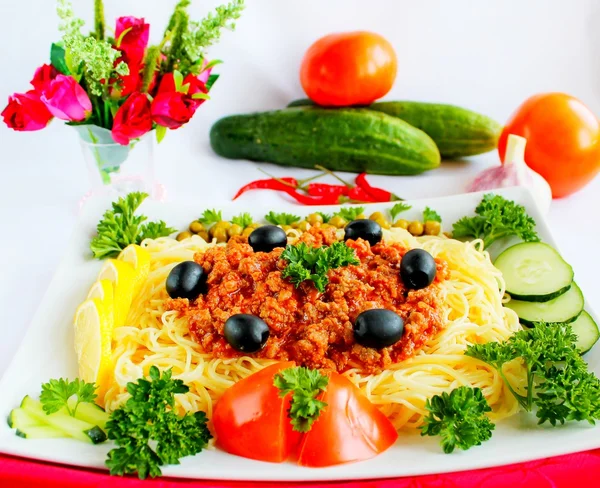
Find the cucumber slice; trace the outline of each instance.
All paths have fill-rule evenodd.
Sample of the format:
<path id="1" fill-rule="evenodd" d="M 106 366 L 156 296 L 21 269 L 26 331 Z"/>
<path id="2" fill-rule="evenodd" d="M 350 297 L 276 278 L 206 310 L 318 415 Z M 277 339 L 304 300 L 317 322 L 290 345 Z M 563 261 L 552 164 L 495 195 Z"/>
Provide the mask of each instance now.
<path id="1" fill-rule="evenodd" d="M 600 332 L 598 326 L 588 312 L 583 311 L 575 321 L 571 323 L 572 330 L 577 336 L 577 347 L 582 355 L 589 351 L 600 338 Z"/>
<path id="2" fill-rule="evenodd" d="M 579 287 L 573 282 L 571 288 L 565 293 L 554 299 L 544 302 L 530 302 L 511 299 L 505 306 L 515 311 L 519 318 L 521 323 L 528 326 L 532 326 L 536 322 L 544 322 L 548 324 L 561 323 L 570 323 L 577 319 L 584 307 L 584 300 L 583 295 Z"/>
<path id="3" fill-rule="evenodd" d="M 26 426 L 19 428 L 17 428 L 16 433 L 17 436 L 27 439 L 59 438 L 65 437 L 62 431 L 50 426 L 32 425 L 30 426 Z"/>
<path id="4" fill-rule="evenodd" d="M 81 441 L 95 444 L 106 441 L 106 434 L 99 427 L 59 411 L 48 415 L 44 412 L 40 402 L 28 396 L 25 396 L 20 406 L 32 417 L 42 422 L 63 432 L 65 437 L 71 437 Z"/>
<path id="5" fill-rule="evenodd" d="M 536 302 L 543 302 L 551 300 L 567 292 L 571 286 L 574 275 L 573 269 L 560 255 L 556 250 L 547 244 L 539 242 L 525 242 L 508 248 L 498 256 L 494 264 L 502 273 L 506 284 L 506 291 L 513 299 Z"/>
<path id="6" fill-rule="evenodd" d="M 96 425 L 102 429 L 105 429 L 107 421 L 109 420 L 109 415 L 98 405 L 90 403 L 79 403 L 75 412 L 75 417 L 91 424 Z M 71 409 L 75 407 L 76 402 L 75 398 L 71 398 L 68 402 Z"/>
<path id="7" fill-rule="evenodd" d="M 44 425 L 34 418 L 21 408 L 16 408 L 11 411 L 7 419 L 9 427 L 18 429 L 20 428 L 34 426 L 40 426 Z"/>

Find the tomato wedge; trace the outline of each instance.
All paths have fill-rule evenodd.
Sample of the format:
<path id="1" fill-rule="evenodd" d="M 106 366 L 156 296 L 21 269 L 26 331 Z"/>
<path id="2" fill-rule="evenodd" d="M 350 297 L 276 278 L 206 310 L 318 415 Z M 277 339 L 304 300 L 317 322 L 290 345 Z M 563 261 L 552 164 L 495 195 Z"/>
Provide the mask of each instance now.
<path id="1" fill-rule="evenodd" d="M 282 370 L 295 366 L 294 362 L 281 362 L 268 367 L 240 381 L 226 391 L 216 404 L 212 419 L 217 439 L 217 446 L 229 453 L 252 459 L 271 462 L 283 462 L 294 452 L 299 440 L 300 434 L 293 431 L 287 413 L 290 406 L 290 394 L 285 398 L 279 398 L 278 389 L 273 386 L 274 376 Z"/>
<path id="2" fill-rule="evenodd" d="M 386 450 L 395 443 L 398 435 L 393 425 L 381 411 L 347 378 L 337 373 L 330 373 L 329 382 L 326 390 L 319 399 L 327 403 L 327 406 L 321 413 L 309 432 L 304 435 L 299 447 L 298 464 L 309 467 L 322 467 L 369 459 Z"/>

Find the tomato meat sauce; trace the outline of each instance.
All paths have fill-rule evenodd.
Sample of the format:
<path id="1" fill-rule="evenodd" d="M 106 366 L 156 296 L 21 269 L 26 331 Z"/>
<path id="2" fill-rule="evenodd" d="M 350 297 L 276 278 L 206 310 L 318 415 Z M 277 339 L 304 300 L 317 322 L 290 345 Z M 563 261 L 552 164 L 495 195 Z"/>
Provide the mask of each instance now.
<path id="1" fill-rule="evenodd" d="M 288 262 L 279 258 L 284 248 L 278 248 L 268 253 L 254 252 L 244 236 L 232 237 L 225 246 L 217 246 L 195 255 L 194 260 L 208 272 L 207 292 L 191 303 L 186 299 L 169 299 L 166 308 L 177 311 L 188 319 L 191 335 L 203 351 L 218 357 L 237 357 L 245 355 L 233 349 L 224 338 L 224 323 L 230 316 L 241 313 L 255 315 L 264 320 L 270 329 L 270 336 L 264 348 L 252 356 L 283 361 L 295 361 L 298 365 L 342 372 L 355 367 L 363 373 L 377 373 L 395 363 L 411 357 L 444 327 L 441 283 L 449 277 L 448 264 L 436 258 L 436 278 L 430 286 L 419 290 L 409 290 L 403 285 L 399 272 L 400 262 L 408 249 L 397 243 L 379 243 L 373 246 L 361 239 L 345 241 L 354 250 L 361 264 L 328 270 L 329 283 L 324 293 L 318 292 L 311 281 L 302 282 L 297 288 L 281 275 Z M 384 308 L 398 313 L 404 321 L 403 337 L 393 345 L 379 350 L 362 346 L 354 341 L 353 324 L 360 312 L 376 308 Z M 301 235 L 300 240 L 312 246 L 328 245 L 338 240 L 334 229 L 314 227 Z"/>

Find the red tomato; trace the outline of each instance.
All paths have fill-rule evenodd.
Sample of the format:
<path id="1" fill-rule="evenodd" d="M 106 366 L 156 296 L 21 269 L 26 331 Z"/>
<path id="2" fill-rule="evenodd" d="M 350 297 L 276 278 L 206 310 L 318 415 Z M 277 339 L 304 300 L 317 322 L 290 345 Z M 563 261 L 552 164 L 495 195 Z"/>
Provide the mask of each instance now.
<path id="1" fill-rule="evenodd" d="M 279 397 L 278 389 L 273 386 L 274 376 L 283 369 L 294 367 L 294 362 L 281 362 L 268 367 L 238 382 L 233 386 L 226 390 L 215 406 L 212 420 L 217 438 L 217 445 L 229 453 L 248 458 L 272 462 L 281 462 L 287 459 L 297 446 L 300 434 L 293 431 L 287 413 L 290 406 L 290 395 L 284 399 Z"/>
<path id="2" fill-rule="evenodd" d="M 500 158 L 504 159 L 508 134 L 519 135 L 527 139 L 525 158 L 528 165 L 546 179 L 551 187 L 553 197 L 564 197 L 576 192 L 588 183 L 600 171 L 600 123 L 594 114 L 578 99 L 562 93 L 544 93 L 529 98 L 515 112 L 507 123 L 500 138 L 498 147 Z"/>
<path id="3" fill-rule="evenodd" d="M 386 450 L 395 443 L 398 436 L 396 429 L 383 413 L 363 395 L 359 389 L 345 377 L 336 373 L 330 373 L 328 386 L 321 398 L 328 405 L 313 424 L 310 431 L 304 435 L 299 447 L 299 465 L 313 467 L 321 467 L 369 459 Z"/>
<path id="4" fill-rule="evenodd" d="M 300 79 L 302 86 L 309 98 L 320 105 L 331 106 L 368 105 L 389 92 L 395 80 L 397 68 L 396 56 L 393 48 L 387 40 L 378 34 L 358 31 L 354 32 L 331 34 L 316 41 L 307 51 L 301 64 Z"/>

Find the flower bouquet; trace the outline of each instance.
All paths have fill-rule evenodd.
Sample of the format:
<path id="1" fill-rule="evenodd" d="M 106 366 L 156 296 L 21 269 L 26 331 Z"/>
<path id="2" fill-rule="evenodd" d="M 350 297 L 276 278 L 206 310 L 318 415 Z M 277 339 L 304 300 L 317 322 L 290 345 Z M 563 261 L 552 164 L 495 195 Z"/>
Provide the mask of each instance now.
<path id="1" fill-rule="evenodd" d="M 206 60 L 205 49 L 217 41 L 223 28 L 232 29 L 244 6 L 244 0 L 232 0 L 199 22 L 191 20 L 187 10 L 192 0 L 179 0 L 159 43 L 149 46 L 150 25 L 142 18 L 122 17 L 117 19 L 114 32 L 108 33 L 105 25 L 103 0 L 94 0 L 94 30 L 88 34 L 81 33 L 84 21 L 76 17 L 69 0 L 58 0 L 57 12 L 60 20 L 59 29 L 62 33 L 62 41 L 51 44 L 50 64 L 44 64 L 35 71 L 29 92 L 12 94 L 2 115 L 7 126 L 17 131 L 34 131 L 43 129 L 56 117 L 77 129 L 87 159 L 104 185 L 115 185 L 124 164 L 130 157 L 131 150 L 142 141 L 152 148 L 153 138 L 147 134 L 153 131 L 158 142 L 163 139 L 168 129 L 178 129 L 190 120 L 202 103 L 209 99 L 209 91 L 219 76 L 211 72 L 219 60 Z M 148 190 L 144 186 L 136 188 L 130 185 L 117 191 Z M 142 164 L 151 164 L 151 149 L 143 158 Z"/>

